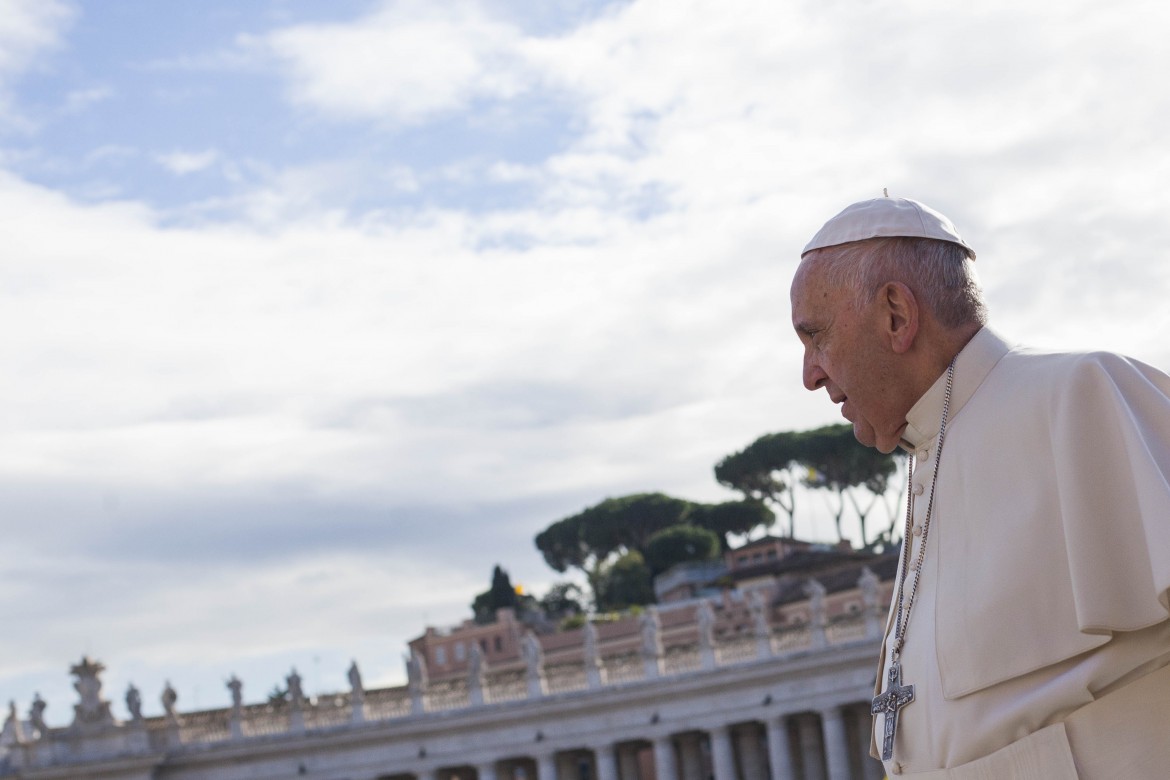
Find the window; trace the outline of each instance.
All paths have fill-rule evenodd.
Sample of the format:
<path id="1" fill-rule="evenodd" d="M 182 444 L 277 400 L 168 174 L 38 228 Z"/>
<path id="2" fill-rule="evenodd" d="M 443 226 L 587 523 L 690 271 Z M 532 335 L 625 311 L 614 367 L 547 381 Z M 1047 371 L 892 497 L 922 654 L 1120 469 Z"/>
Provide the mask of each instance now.
<path id="1" fill-rule="evenodd" d="M 461 641 L 454 645 L 454 652 L 455 660 L 461 662 L 466 659 L 466 654 L 464 645 Z"/>
<path id="2" fill-rule="evenodd" d="M 497 635 L 494 639 L 494 649 L 497 653 L 502 651 L 503 645 L 501 637 Z"/>
<path id="3" fill-rule="evenodd" d="M 437 665 L 444 665 L 447 663 L 446 646 L 439 646 L 435 648 L 435 661 Z"/>

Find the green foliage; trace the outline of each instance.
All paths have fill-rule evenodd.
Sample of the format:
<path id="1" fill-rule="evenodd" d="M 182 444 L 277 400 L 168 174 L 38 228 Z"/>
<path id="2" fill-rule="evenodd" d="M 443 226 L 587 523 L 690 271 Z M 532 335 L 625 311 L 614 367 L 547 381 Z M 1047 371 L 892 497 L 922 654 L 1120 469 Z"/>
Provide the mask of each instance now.
<path id="1" fill-rule="evenodd" d="M 714 472 L 717 481 L 724 486 L 740 492 L 747 498 L 760 502 L 766 501 L 783 509 L 789 517 L 789 536 L 794 536 L 795 507 L 794 494 L 792 490 L 795 481 L 793 471 L 800 452 L 800 434 L 796 432 L 770 433 L 760 437 L 743 450 L 725 457 L 715 467 Z"/>
<path id="2" fill-rule="evenodd" d="M 605 500 L 552 524 L 536 537 L 535 544 L 551 567 L 562 572 L 573 566 L 584 572 L 592 588 L 595 605 L 600 605 L 599 589 L 603 568 L 613 557 L 635 552 L 645 555 L 650 541 L 655 535 L 667 529 L 689 524 L 703 528 L 715 534 L 721 549 L 728 549 L 728 534 L 745 534 L 758 527 L 774 523 L 774 514 L 759 501 L 734 501 L 713 505 L 696 503 L 659 493 L 639 493 Z"/>
<path id="3" fill-rule="evenodd" d="M 801 433 L 797 461 L 811 472 L 804 482 L 814 487 L 827 487 L 836 490 L 857 486 L 865 486 L 873 492 L 885 492 L 887 481 L 896 469 L 893 457 L 861 444 L 856 439 L 849 424 L 835 424 Z"/>
<path id="4" fill-rule="evenodd" d="M 657 532 L 682 522 L 691 505 L 690 502 L 658 493 L 643 493 L 607 499 L 583 512 L 582 538 L 601 560 L 611 553 L 623 551 L 642 551 L 651 537 Z"/>
<path id="5" fill-rule="evenodd" d="M 678 563 L 697 561 L 706 561 L 718 558 L 721 550 L 720 538 L 713 531 L 693 525 L 683 524 L 666 529 L 658 533 L 649 540 L 644 556 L 652 577 L 660 574 Z"/>
<path id="6" fill-rule="evenodd" d="M 579 586 L 571 582 L 562 582 L 552 585 L 543 597 L 538 601 L 538 606 L 542 613 L 548 618 L 555 621 L 569 616 L 584 613 L 584 608 L 582 602 L 583 594 Z"/>
<path id="7" fill-rule="evenodd" d="M 835 518 L 839 538 L 841 534 L 841 522 L 847 500 L 853 505 L 860 520 L 864 545 L 866 541 L 866 518 L 877 499 L 885 493 L 896 468 L 894 457 L 858 443 L 849 424 L 835 424 L 811 430 L 765 434 L 741 451 L 726 457 L 715 466 L 715 477 L 721 484 L 741 492 L 748 498 L 769 502 L 784 509 L 789 517 L 789 536 L 794 535 L 795 509 L 794 486 L 799 483 L 811 488 L 830 490 L 837 495 Z M 872 496 L 867 506 L 863 505 L 854 491 L 861 487 Z"/>
<path id="8" fill-rule="evenodd" d="M 693 505 L 687 519 L 692 524 L 712 532 L 717 536 L 722 552 L 730 549 L 729 535 L 746 535 L 760 527 L 771 527 L 775 522 L 775 513 L 760 500 L 750 499 L 741 501 L 731 501 L 713 505 L 703 504 Z"/>
<path id="9" fill-rule="evenodd" d="M 887 491 L 890 477 L 896 472 L 896 463 L 893 456 L 861 444 L 856 439 L 849 424 L 836 424 L 801 433 L 798 461 L 808 471 L 802 482 L 810 487 L 829 490 L 837 494 L 838 499 L 835 520 L 839 538 L 841 534 L 841 522 L 846 500 L 850 501 L 858 516 L 862 533 L 861 546 L 867 545 L 866 518 L 879 497 Z M 853 489 L 862 487 L 872 495 L 867 507 L 863 507 Z"/>
<path id="10" fill-rule="evenodd" d="M 625 609 L 633 605 L 641 605 L 653 603 L 655 599 L 650 571 L 641 553 L 637 551 L 630 551 L 619 557 L 613 563 L 601 568 L 595 584 L 595 602 L 598 611 Z"/>
<path id="11" fill-rule="evenodd" d="M 559 625 L 560 630 L 565 631 L 583 627 L 588 617 L 583 613 L 571 615 L 563 619 Z"/>
<path id="12" fill-rule="evenodd" d="M 479 624 L 488 624 L 494 622 L 496 610 L 506 607 L 516 609 L 520 606 L 517 594 L 508 574 L 497 564 L 493 570 L 491 586 L 488 591 L 477 595 L 472 604 L 475 622 Z"/>
<path id="13" fill-rule="evenodd" d="M 582 534 L 582 525 L 584 521 L 581 513 L 555 522 L 535 537 L 535 544 L 549 566 L 556 571 L 563 573 L 571 567 L 584 569 L 592 552 L 584 540 Z"/>

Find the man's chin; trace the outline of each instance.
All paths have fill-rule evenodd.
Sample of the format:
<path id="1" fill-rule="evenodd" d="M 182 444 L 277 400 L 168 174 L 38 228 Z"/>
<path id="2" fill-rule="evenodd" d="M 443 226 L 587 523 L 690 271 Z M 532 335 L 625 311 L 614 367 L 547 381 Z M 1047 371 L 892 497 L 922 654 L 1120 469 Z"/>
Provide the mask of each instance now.
<path id="1" fill-rule="evenodd" d="M 876 433 L 872 427 L 860 421 L 853 421 L 853 430 L 855 437 L 859 443 L 869 447 L 876 447 Z"/>
<path id="2" fill-rule="evenodd" d="M 869 424 L 858 421 L 853 421 L 853 430 L 856 440 L 865 446 L 874 448 L 885 454 L 889 454 L 897 448 L 900 442 L 900 435 L 884 440 L 880 440 L 874 428 Z"/>

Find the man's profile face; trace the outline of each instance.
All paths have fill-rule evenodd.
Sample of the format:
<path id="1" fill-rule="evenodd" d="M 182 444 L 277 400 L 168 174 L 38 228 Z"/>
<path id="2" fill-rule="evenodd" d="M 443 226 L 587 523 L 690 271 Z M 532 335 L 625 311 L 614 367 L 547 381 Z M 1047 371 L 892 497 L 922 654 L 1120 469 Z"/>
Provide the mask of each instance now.
<path id="1" fill-rule="evenodd" d="M 899 445 L 906 418 L 891 401 L 892 378 L 888 350 L 879 337 L 881 330 L 880 300 L 857 308 L 857 291 L 830 285 L 825 280 L 814 253 L 803 259 L 792 282 L 791 295 L 793 325 L 804 347 L 803 368 L 803 384 L 810 392 L 824 387 L 833 403 L 841 404 L 841 415 L 853 424 L 855 436 L 861 443 L 889 453 Z"/>

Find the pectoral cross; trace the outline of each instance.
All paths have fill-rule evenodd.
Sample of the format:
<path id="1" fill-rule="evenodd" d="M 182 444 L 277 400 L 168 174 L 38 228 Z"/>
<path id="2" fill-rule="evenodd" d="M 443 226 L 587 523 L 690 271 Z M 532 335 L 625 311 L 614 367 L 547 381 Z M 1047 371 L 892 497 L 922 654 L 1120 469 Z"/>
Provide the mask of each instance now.
<path id="1" fill-rule="evenodd" d="M 900 661 L 892 661 L 888 673 L 888 683 L 885 691 L 872 700 L 871 709 L 872 714 L 884 713 L 884 735 L 882 761 L 892 760 L 899 710 L 914 700 L 914 685 L 902 685 Z"/>

